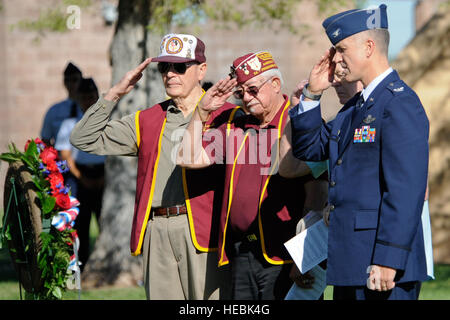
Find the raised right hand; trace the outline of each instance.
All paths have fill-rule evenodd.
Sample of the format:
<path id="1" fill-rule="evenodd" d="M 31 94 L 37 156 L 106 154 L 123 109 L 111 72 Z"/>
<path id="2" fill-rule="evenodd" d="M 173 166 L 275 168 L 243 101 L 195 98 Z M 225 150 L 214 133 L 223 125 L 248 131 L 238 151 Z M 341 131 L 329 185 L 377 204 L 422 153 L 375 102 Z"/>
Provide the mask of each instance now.
<path id="1" fill-rule="evenodd" d="M 335 49 L 330 47 L 324 54 L 316 64 L 310 72 L 308 89 L 311 93 L 316 94 L 322 94 L 323 91 L 327 89 L 332 85 L 334 77 L 335 65 L 332 61 L 335 53 Z"/>
<path id="2" fill-rule="evenodd" d="M 305 79 L 305 80 L 300 81 L 297 85 L 290 98 L 291 106 L 295 106 L 295 105 L 299 104 L 301 95 L 305 86 L 308 82 L 309 81 Z"/>
<path id="3" fill-rule="evenodd" d="M 131 91 L 134 87 L 137 82 L 142 78 L 143 74 L 142 73 L 152 60 L 152 58 L 148 58 L 134 69 L 127 72 L 123 78 L 115 85 L 108 91 L 104 98 L 105 99 L 111 101 L 116 101 Z"/>
<path id="4" fill-rule="evenodd" d="M 232 94 L 232 90 L 233 90 L 237 83 L 236 79 L 231 79 L 229 77 L 220 80 L 216 83 L 209 89 L 208 89 L 198 105 L 198 111 L 202 120 L 206 120 L 210 113 L 220 108 Z"/>

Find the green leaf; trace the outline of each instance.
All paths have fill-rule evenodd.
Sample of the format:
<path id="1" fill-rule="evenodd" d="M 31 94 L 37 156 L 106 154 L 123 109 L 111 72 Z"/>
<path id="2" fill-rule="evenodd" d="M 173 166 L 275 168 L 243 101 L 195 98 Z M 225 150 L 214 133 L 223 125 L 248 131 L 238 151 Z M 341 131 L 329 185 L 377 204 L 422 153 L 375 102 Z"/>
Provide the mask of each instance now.
<path id="1" fill-rule="evenodd" d="M 21 155 L 20 154 L 10 153 L 3 153 L 0 155 L 0 159 L 11 163 L 17 161 L 21 159 Z"/>
<path id="2" fill-rule="evenodd" d="M 31 140 L 29 144 L 25 153 L 26 156 L 29 157 L 34 158 L 34 156 L 39 154 L 37 148 L 37 146 L 34 140 Z"/>
<path id="3" fill-rule="evenodd" d="M 17 154 L 21 153 L 13 142 L 10 142 L 12 143 L 8 146 L 11 153 Z"/>
<path id="4" fill-rule="evenodd" d="M 36 167 L 33 162 L 33 161 L 29 159 L 26 155 L 25 156 L 24 154 L 20 156 L 20 160 L 22 160 L 30 169 L 34 171 Z"/>
<path id="5" fill-rule="evenodd" d="M 33 182 L 38 189 L 38 190 L 43 191 L 42 182 L 41 184 L 41 179 L 35 176 L 33 176 L 32 179 Z M 37 193 L 38 198 L 42 201 L 42 195 L 39 194 L 41 193 Z"/>
<path id="6" fill-rule="evenodd" d="M 43 196 L 43 192 L 36 192 L 36 195 L 38 199 L 39 199 L 41 204 L 43 203 L 43 200 L 45 196 Z"/>
<path id="7" fill-rule="evenodd" d="M 53 197 L 49 196 L 45 198 L 42 204 L 42 210 L 44 214 L 44 215 L 50 213 L 53 209 L 55 207 L 56 199 Z"/>
<path id="8" fill-rule="evenodd" d="M 8 145 L 8 147 L 10 151 L 10 153 L 16 153 L 15 150 L 14 146 L 15 147 L 14 143 L 12 143 Z"/>

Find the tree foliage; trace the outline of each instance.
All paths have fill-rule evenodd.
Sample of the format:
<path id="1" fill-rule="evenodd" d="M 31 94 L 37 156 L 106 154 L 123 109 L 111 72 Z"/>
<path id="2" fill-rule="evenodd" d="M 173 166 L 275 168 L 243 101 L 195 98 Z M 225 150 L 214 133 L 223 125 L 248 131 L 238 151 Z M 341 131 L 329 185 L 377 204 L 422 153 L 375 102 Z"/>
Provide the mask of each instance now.
<path id="1" fill-rule="evenodd" d="M 273 31 L 287 30 L 294 34 L 300 34 L 309 26 L 302 22 L 302 17 L 295 15 L 297 6 L 305 0 L 253 0 L 249 1 L 235 0 L 149 0 L 137 0 L 148 6 L 147 12 L 143 12 L 143 16 L 149 17 L 148 28 L 153 32 L 162 34 L 173 28 L 182 27 L 209 20 L 213 21 L 216 28 L 228 28 L 237 26 L 239 28 L 250 25 L 254 25 L 259 28 L 269 25 Z M 47 32 L 65 32 L 69 30 L 66 26 L 66 21 L 69 15 L 65 9 L 70 5 L 76 5 L 82 9 L 93 5 L 92 0 L 61 0 L 59 4 L 49 8 L 43 9 L 37 19 L 24 19 L 11 27 L 36 32 L 43 36 Z M 314 2 L 321 13 L 330 13 L 347 4 L 355 3 L 355 0 L 318 0 Z"/>
<path id="2" fill-rule="evenodd" d="M 69 14 L 66 9 L 68 6 L 73 5 L 77 6 L 82 9 L 91 6 L 92 2 L 91 0 L 62 0 L 55 6 L 50 8 L 46 8 L 42 9 L 37 19 L 25 19 L 21 20 L 16 24 L 11 26 L 11 29 L 17 28 L 22 30 L 29 31 L 33 31 L 37 32 L 41 36 L 45 35 L 46 32 L 65 32 L 69 30 L 67 27 L 67 21 Z"/>

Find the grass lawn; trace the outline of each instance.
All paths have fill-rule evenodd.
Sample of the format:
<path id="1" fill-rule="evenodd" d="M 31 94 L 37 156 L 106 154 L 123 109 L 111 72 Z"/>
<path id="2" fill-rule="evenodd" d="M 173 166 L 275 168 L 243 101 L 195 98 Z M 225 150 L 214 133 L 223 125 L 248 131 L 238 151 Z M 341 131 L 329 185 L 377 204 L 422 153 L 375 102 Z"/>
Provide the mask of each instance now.
<path id="1" fill-rule="evenodd" d="M 435 272 L 436 280 L 430 281 L 423 283 L 420 296 L 420 300 L 450 300 L 450 265 L 435 265 Z M 132 287 L 130 288 L 104 288 L 81 291 L 81 300 L 145 300 L 145 289 L 141 287 Z M 8 252 L 4 249 L 0 251 L 0 300 L 20 300 L 19 286 L 15 272 L 12 268 Z M 67 291 L 64 295 L 64 300 L 78 300 L 78 291 Z M 325 300 L 332 300 L 332 287 L 328 286 L 325 292 Z M 22 296 L 24 296 L 24 292 L 22 288 Z"/>
<path id="2" fill-rule="evenodd" d="M 0 250 L 0 300 L 20 300 L 20 295 L 19 284 L 14 270 L 11 264 L 8 251 L 3 249 L 4 250 Z M 81 300 L 145 300 L 145 292 L 143 287 L 119 288 L 108 288 L 102 288 L 91 290 L 81 291 Z M 78 290 L 67 290 L 63 297 L 64 300 L 78 300 Z M 25 292 L 22 287 L 22 297 L 24 300 Z"/>
<path id="3" fill-rule="evenodd" d="M 109 288 L 106 287 L 92 290 L 82 290 L 80 295 L 77 290 L 69 290 L 64 293 L 63 298 L 65 300 L 78 300 L 79 296 L 82 300 L 146 300 L 145 291 L 143 287 L 119 288 Z M 11 263 L 10 257 L 7 249 L 0 249 L 0 300 L 20 300 L 20 289 L 16 274 Z M 92 218 L 90 228 L 90 248 L 94 247 L 96 238 L 98 234 L 98 225 L 94 217 Z M 25 292 L 22 288 L 22 297 L 24 300 Z"/>
<path id="4" fill-rule="evenodd" d="M 450 265 L 442 265 L 435 265 L 435 280 L 423 282 L 419 300 L 450 300 Z M 20 300 L 20 292 L 16 274 L 11 263 L 8 251 L 5 248 L 0 250 L 0 300 Z M 145 300 L 145 292 L 143 287 L 119 288 L 105 288 L 89 290 L 82 290 L 80 296 L 81 300 Z M 90 231 L 91 239 L 91 248 L 94 247 L 96 237 L 98 234 L 98 226 L 94 218 L 91 220 L 91 227 Z M 73 291 L 67 291 L 63 296 L 63 300 L 79 300 L 79 292 L 75 290 Z M 332 300 L 332 294 L 333 290 L 331 286 L 327 286 L 324 296 L 325 300 Z M 22 299 L 26 294 L 22 288 Z M 0 219 L 3 213 L 0 212 Z"/>
<path id="5" fill-rule="evenodd" d="M 422 283 L 422 286 L 419 298 L 419 300 L 450 300 L 450 265 L 439 264 L 434 266 L 435 281 L 433 280 Z M 324 296 L 325 300 L 332 300 L 332 296 L 333 290 L 331 286 L 327 286 Z"/>

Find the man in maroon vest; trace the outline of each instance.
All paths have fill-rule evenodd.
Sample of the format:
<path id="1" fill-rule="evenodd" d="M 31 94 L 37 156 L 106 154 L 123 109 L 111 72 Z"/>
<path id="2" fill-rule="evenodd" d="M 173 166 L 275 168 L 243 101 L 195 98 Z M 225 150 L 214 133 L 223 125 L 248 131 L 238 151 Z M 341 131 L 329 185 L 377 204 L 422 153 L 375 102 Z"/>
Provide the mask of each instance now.
<path id="1" fill-rule="evenodd" d="M 267 52 L 249 53 L 233 61 L 232 72 L 236 79 L 224 79 L 215 84 L 206 94 L 200 103 L 185 133 L 178 157 L 178 164 L 190 168 L 206 167 L 219 163 L 225 163 L 225 184 L 220 223 L 219 244 L 219 266 L 231 265 L 232 278 L 232 298 L 257 300 L 262 299 L 283 299 L 292 284 L 288 274 L 293 262 L 284 246 L 285 242 L 295 235 L 296 224 L 307 210 L 320 210 L 325 206 L 327 194 L 327 175 L 323 170 L 317 174 L 312 173 L 313 166 L 294 158 L 288 148 L 282 148 L 282 138 L 290 105 L 289 98 L 282 93 L 282 76 L 271 54 Z M 232 93 L 233 88 L 237 85 L 234 97 L 242 100 L 243 108 L 247 114 L 236 118 L 230 123 L 219 126 L 216 131 L 204 130 L 202 139 L 201 125 L 197 123 L 208 121 Z M 279 163 L 289 161 L 290 178 L 284 178 L 278 172 Z"/>
<path id="2" fill-rule="evenodd" d="M 187 170 L 177 166 L 172 156 L 178 145 L 179 131 L 186 128 L 198 103 L 205 94 L 200 84 L 207 70 L 204 42 L 194 36 L 183 34 L 168 34 L 162 38 L 159 57 L 146 60 L 134 70 L 128 72 L 122 80 L 108 91 L 106 95 L 90 108 L 74 129 L 71 136 L 71 143 L 81 150 L 102 155 L 133 155 L 138 157 L 138 165 L 135 209 L 132 227 L 130 246 L 133 255 L 144 254 L 144 276 L 147 299 L 208 299 L 227 298 L 226 292 L 227 272 L 219 272 L 216 265 L 217 255 L 217 234 L 223 176 L 223 166 L 217 166 L 202 170 Z M 137 81 L 142 77 L 142 73 L 151 61 L 157 62 L 167 94 L 170 99 L 145 110 L 126 116 L 119 120 L 110 120 L 110 114 L 119 99 L 132 90 Z M 237 110 L 236 106 L 227 103 L 213 115 L 207 125 L 212 127 L 230 120 Z"/>

